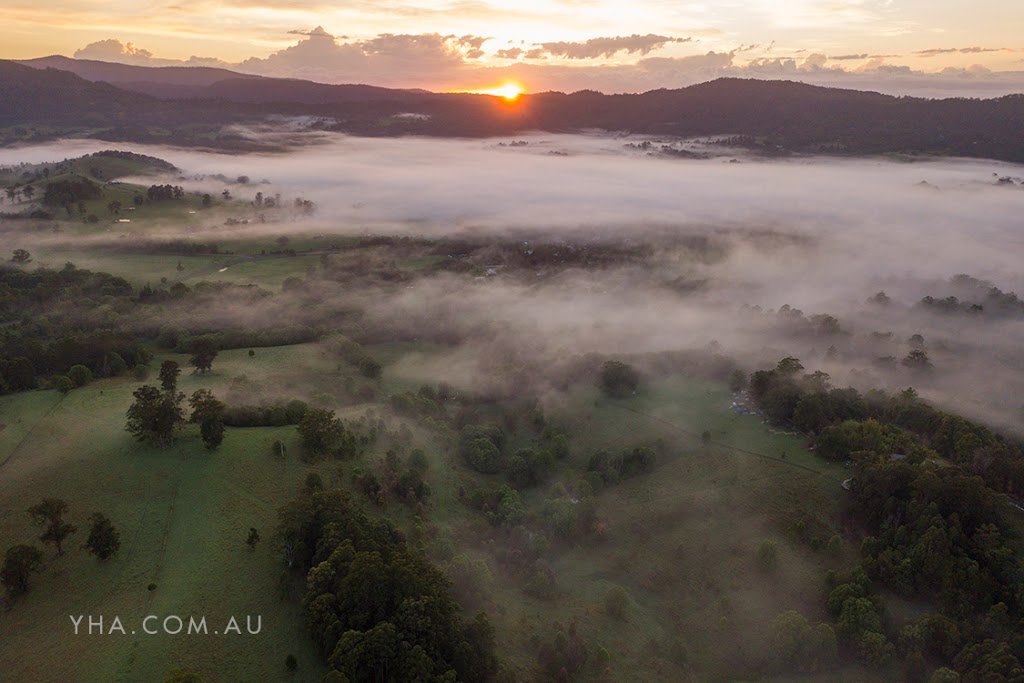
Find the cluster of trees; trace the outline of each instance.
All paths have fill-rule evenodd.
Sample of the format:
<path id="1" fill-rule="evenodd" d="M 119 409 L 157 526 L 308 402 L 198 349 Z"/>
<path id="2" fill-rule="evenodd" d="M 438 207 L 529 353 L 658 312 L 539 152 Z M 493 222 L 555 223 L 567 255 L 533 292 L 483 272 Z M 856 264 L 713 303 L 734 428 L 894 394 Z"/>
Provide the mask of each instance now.
<path id="1" fill-rule="evenodd" d="M 548 431 L 543 434 L 541 440 L 535 445 L 512 450 L 507 448 L 507 435 L 500 426 L 492 424 L 469 424 L 462 428 L 459 435 L 459 452 L 465 463 L 472 469 L 483 474 L 496 474 L 502 471 L 513 486 L 522 489 L 543 483 L 550 475 L 557 461 L 567 458 L 569 454 L 569 444 L 566 436 Z"/>
<path id="2" fill-rule="evenodd" d="M 345 459 L 353 457 L 362 451 L 369 443 L 369 437 L 357 434 L 346 426 L 333 411 L 319 408 L 307 408 L 297 428 L 300 441 L 303 447 L 303 458 L 310 461 L 326 456 Z"/>
<path id="3" fill-rule="evenodd" d="M 102 191 L 96 183 L 84 177 L 74 177 L 48 182 L 43 193 L 42 203 L 47 206 L 65 208 L 70 216 L 72 206 L 85 201 L 96 199 L 102 196 Z"/>
<path id="4" fill-rule="evenodd" d="M 159 374 L 160 386 L 142 385 L 133 394 L 135 400 L 127 411 L 126 430 L 141 441 L 164 447 L 173 442 L 176 432 L 186 421 L 183 403 L 186 395 L 177 391 L 177 379 L 181 372 L 179 364 L 169 360 L 162 363 Z M 208 389 L 199 389 L 192 394 L 188 401 L 192 411 L 188 421 L 199 425 L 202 440 L 208 449 L 215 449 L 222 443 L 224 435 L 224 418 L 225 404 L 215 398 Z"/>
<path id="5" fill-rule="evenodd" d="M 340 337 L 332 341 L 332 345 L 338 355 L 348 363 L 357 367 L 362 375 L 371 379 L 376 379 L 380 377 L 383 368 L 359 343 L 344 337 Z"/>
<path id="6" fill-rule="evenodd" d="M 183 353 L 191 353 L 195 343 L 201 339 L 209 341 L 215 349 L 224 350 L 246 348 L 257 348 L 292 345 L 312 342 L 320 338 L 322 330 L 310 326 L 295 325 L 259 330 L 246 329 L 213 331 L 198 330 L 190 331 L 178 328 L 164 328 L 156 331 L 156 341 L 159 346 Z"/>
<path id="7" fill-rule="evenodd" d="M 146 191 L 146 196 L 149 201 L 162 201 L 176 199 L 180 199 L 184 197 L 185 193 L 182 187 L 167 184 L 163 185 L 152 185 Z"/>
<path id="8" fill-rule="evenodd" d="M 130 304 L 132 289 L 129 283 L 121 278 L 79 269 L 68 263 L 62 270 L 37 269 L 31 272 L 18 269 L 0 269 L 0 322 L 6 325 L 6 332 L 0 339 L 0 391 L 19 391 L 31 389 L 45 382 L 58 387 L 58 377 L 67 374 L 72 366 L 85 366 L 96 378 L 120 374 L 136 366 L 148 363 L 151 356 L 136 336 L 113 329 L 105 318 L 93 318 L 87 314 L 102 309 L 121 309 Z"/>
<path id="9" fill-rule="evenodd" d="M 462 618 L 445 575 L 405 541 L 387 519 L 367 517 L 343 491 L 313 490 L 283 508 L 279 514 L 278 541 L 290 568 L 306 573 L 307 592 L 302 603 L 306 624 L 332 669 L 353 681 L 485 681 L 493 679 L 498 670 L 493 629 L 482 612 L 469 621 Z"/>
<path id="10" fill-rule="evenodd" d="M 934 308 L 941 312 L 982 314 L 988 317 L 1005 318 L 1019 318 L 1024 316 L 1024 302 L 1014 292 L 1005 292 L 988 281 L 978 279 L 966 274 L 959 274 L 950 279 L 949 286 L 960 295 L 960 299 L 954 296 L 943 298 L 926 297 L 917 304 L 923 308 Z"/>
<path id="11" fill-rule="evenodd" d="M 631 366 L 620 361 L 610 360 L 603 364 L 600 371 L 599 386 L 610 398 L 625 398 L 636 393 L 639 387 L 640 381 L 639 373 Z"/>
<path id="12" fill-rule="evenodd" d="M 381 472 L 381 479 L 374 474 L 357 467 L 352 474 L 353 485 L 375 503 L 382 506 L 386 504 L 386 498 L 388 491 L 402 502 L 408 504 L 425 504 L 432 491 L 424 478 L 430 464 L 422 449 L 412 449 L 403 468 L 397 449 L 392 448 L 387 451 Z"/>
<path id="13" fill-rule="evenodd" d="M 749 384 L 751 398 L 772 418 L 790 423 L 811 436 L 819 456 L 856 463 L 850 511 L 868 533 L 861 543 L 861 562 L 851 573 L 829 576 L 827 606 L 834 619 L 840 644 L 871 665 L 883 667 L 901 663 L 906 680 L 924 680 L 931 669 L 942 680 L 1016 680 L 1024 670 L 1024 639 L 1016 626 L 1024 616 L 1024 595 L 1019 591 L 1024 570 L 1015 550 L 1014 532 L 1007 516 L 1015 510 L 998 490 L 1018 497 L 1024 490 L 1024 452 L 1021 445 L 961 417 L 938 410 L 921 400 L 911 388 L 892 396 L 878 390 L 862 395 L 852 389 L 833 389 L 823 373 L 804 374 L 798 360 L 787 357 L 773 370 L 754 373 Z M 879 584 L 902 597 L 929 602 L 934 610 L 897 632 L 886 615 L 884 601 L 872 589 Z M 804 628 L 804 643 L 812 640 Z"/>
<path id="14" fill-rule="evenodd" d="M 853 511 L 871 534 L 862 541 L 860 565 L 843 575 L 829 574 L 827 607 L 835 619 L 840 641 L 866 662 L 881 667 L 901 663 L 906 680 L 925 680 L 930 669 L 950 680 L 1016 680 L 1024 671 L 1024 637 L 1017 626 L 1024 615 L 1020 583 L 1022 571 L 1006 516 L 1010 509 L 1004 497 L 993 492 L 982 480 L 959 469 L 901 461 L 864 462 L 858 467 L 852 488 Z M 897 630 L 887 616 L 883 600 L 872 589 L 879 584 L 903 597 L 929 602 L 934 610 Z"/>
<path id="15" fill-rule="evenodd" d="M 11 547 L 6 551 L 0 571 L 0 581 L 9 596 L 13 597 L 24 593 L 28 590 L 31 576 L 43 566 L 43 552 L 33 546 L 20 544 Z M 54 546 L 57 556 L 63 556 L 65 540 L 77 531 L 77 527 L 64 519 L 69 507 L 65 500 L 55 498 L 46 498 L 27 510 L 34 524 L 43 530 L 38 540 Z M 120 536 L 108 517 L 98 512 L 90 517 L 90 530 L 86 542 L 82 547 L 102 561 L 111 558 L 120 549 Z"/>
<path id="16" fill-rule="evenodd" d="M 265 405 L 230 405 L 225 408 L 222 416 L 225 425 L 235 427 L 251 427 L 296 425 L 300 423 L 309 408 L 308 404 L 303 401 L 297 399 L 282 403 L 276 403 Z"/>
<path id="17" fill-rule="evenodd" d="M 785 358 L 773 370 L 753 372 L 748 389 L 751 399 L 774 421 L 792 425 L 812 438 L 819 453 L 831 459 L 842 460 L 854 458 L 859 460 L 905 456 L 913 463 L 938 455 L 981 477 L 989 487 L 1018 499 L 1024 496 L 1024 443 L 996 433 L 986 427 L 955 414 L 944 412 L 923 401 L 912 388 L 892 395 L 876 389 L 863 394 L 852 388 L 832 388 L 827 373 L 802 374 L 803 367 L 796 358 Z"/>
<path id="18" fill-rule="evenodd" d="M 654 450 L 648 447 L 639 447 L 623 451 L 617 455 L 613 455 L 608 451 L 602 450 L 592 455 L 588 462 L 586 480 L 596 489 L 605 484 L 615 484 L 621 480 L 648 473 L 653 471 L 657 458 Z"/>

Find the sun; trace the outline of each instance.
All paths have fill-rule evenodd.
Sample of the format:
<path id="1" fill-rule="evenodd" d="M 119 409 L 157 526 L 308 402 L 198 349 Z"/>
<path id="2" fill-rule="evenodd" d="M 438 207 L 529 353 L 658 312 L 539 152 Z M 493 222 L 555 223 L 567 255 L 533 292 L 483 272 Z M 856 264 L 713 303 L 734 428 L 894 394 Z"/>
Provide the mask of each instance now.
<path id="1" fill-rule="evenodd" d="M 509 82 L 493 90 L 493 94 L 500 96 L 507 100 L 515 100 L 524 92 L 523 88 L 518 84 L 513 82 Z"/>
<path id="2" fill-rule="evenodd" d="M 525 92 L 524 88 L 520 84 L 510 81 L 496 87 L 471 91 L 476 94 L 483 94 L 501 97 L 508 101 L 515 101 L 519 96 Z"/>

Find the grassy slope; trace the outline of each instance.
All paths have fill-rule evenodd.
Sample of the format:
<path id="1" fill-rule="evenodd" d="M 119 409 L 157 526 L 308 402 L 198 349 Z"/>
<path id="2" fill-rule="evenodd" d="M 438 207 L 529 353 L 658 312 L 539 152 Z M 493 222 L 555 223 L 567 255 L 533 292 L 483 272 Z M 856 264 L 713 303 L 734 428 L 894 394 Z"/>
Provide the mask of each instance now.
<path id="1" fill-rule="evenodd" d="M 217 681 L 229 671 L 233 681 L 285 680 L 283 658 L 291 651 L 299 657 L 304 681 L 322 672 L 303 632 L 297 602 L 277 599 L 280 565 L 269 543 L 277 507 L 288 500 L 310 470 L 327 480 L 347 486 L 351 464 L 320 463 L 315 468 L 269 455 L 271 440 L 282 437 L 297 452 L 293 428 L 230 429 L 221 449 L 208 455 L 191 430 L 172 450 L 156 451 L 135 444 L 121 428 L 135 379 L 98 381 L 61 399 L 55 392 L 34 392 L 0 399 L 1 420 L 14 425 L 0 433 L 0 461 L 14 453 L 0 471 L 0 548 L 38 536 L 24 509 L 48 494 L 66 498 L 79 528 L 64 558 L 52 559 L 27 596 L 0 617 L 0 661 L 13 663 L 12 675 L 27 681 L 56 676 L 71 680 L 158 680 L 174 667 L 189 666 Z M 429 448 L 432 524 L 459 551 L 488 561 L 494 577 L 486 604 L 498 631 L 499 649 L 524 679 L 535 663 L 534 633 L 549 639 L 551 624 L 576 619 L 589 645 L 607 648 L 611 680 L 677 680 L 683 671 L 672 661 L 673 642 L 682 643 L 689 663 L 701 680 L 733 675 L 770 656 L 769 623 L 781 610 L 798 609 L 816 620 L 824 564 L 838 563 L 792 540 L 793 508 L 803 506 L 829 524 L 835 524 L 837 491 L 844 469 L 815 460 L 794 437 L 769 433 L 757 418 L 729 413 L 729 395 L 720 385 L 676 378 L 658 382 L 644 395 L 621 403 L 606 401 L 591 387 L 577 386 L 566 396 L 550 396 L 549 418 L 573 425 L 573 456 L 551 482 L 524 495 L 535 510 L 556 480 L 573 485 L 593 449 L 621 449 L 662 439 L 667 453 L 653 474 L 629 480 L 598 494 L 598 514 L 610 527 L 606 542 L 556 548 L 552 559 L 561 594 L 552 601 L 535 600 L 503 575 L 490 549 L 472 541 L 482 519 L 457 501 L 457 488 L 477 478 L 419 429 L 414 443 Z M 330 390 L 350 368 L 340 368 L 315 345 L 260 349 L 252 360 L 244 350 L 221 353 L 212 376 L 182 376 L 183 392 L 205 385 L 223 396 L 231 378 L 242 374 L 282 393 Z M 229 615 L 262 614 L 261 636 L 73 636 L 68 614 L 122 614 L 127 621 L 148 614 L 207 614 L 211 629 Z M 107 513 L 122 532 L 122 553 L 103 566 L 76 547 L 84 540 L 87 515 L 96 509 Z M 814 467 L 819 475 L 703 442 L 679 430 L 698 433 L 709 428 L 717 441 Z M 612 585 L 624 586 L 633 602 L 625 624 L 604 614 L 603 595 Z M 763 538 L 776 538 L 781 544 L 780 567 L 767 575 L 755 566 L 756 548 Z M 370 350 L 384 362 L 433 350 L 394 344 Z M 386 371 L 384 390 L 414 388 L 419 379 Z M 253 553 L 242 543 L 250 525 L 258 528 L 264 539 Z M 384 513 L 406 527 L 412 514 L 395 502 Z M 862 672 L 848 671 L 848 680 L 864 680 Z M 29 650 L 44 656 L 18 658 Z"/>
<path id="2" fill-rule="evenodd" d="M 66 556 L 58 559 L 47 549 L 47 566 L 28 595 L 0 617 L 0 660 L 11 665 L 12 680 L 159 680 L 174 668 L 187 665 L 214 680 L 229 670 L 238 681 L 286 680 L 284 657 L 295 652 L 307 676 L 323 668 L 304 635 L 296 602 L 278 600 L 279 559 L 272 549 L 271 538 L 278 506 L 290 497 L 311 467 L 273 459 L 269 446 L 276 437 L 294 442 L 293 428 L 232 430 L 217 453 L 208 454 L 193 433 L 170 450 L 158 451 L 135 444 L 121 428 L 136 380 L 104 380 L 69 393 L 50 414 L 40 415 L 39 409 L 58 399 L 56 392 L 35 392 L 5 399 L 4 421 L 15 403 L 30 402 L 37 421 L 33 433 L 14 450 L 0 472 L 0 519 L 0 547 L 34 541 L 38 534 L 24 510 L 44 496 L 62 496 L 70 505 L 70 519 L 80 530 L 70 539 Z M 258 636 L 144 636 L 136 624 L 137 636 L 74 636 L 68 614 L 122 616 L 127 631 L 146 614 L 207 614 L 211 632 L 231 615 L 262 614 L 263 632 Z M 120 530 L 123 546 L 118 556 L 103 565 L 77 547 L 85 540 L 88 513 L 99 510 L 110 516 Z M 227 357 L 216 375 L 204 378 L 184 376 L 180 388 L 187 392 L 199 386 L 216 386 L 238 370 Z M 260 529 L 263 540 L 252 553 L 243 542 L 250 526 Z M 151 581 L 158 585 L 153 593 L 146 589 Z M 26 652 L 38 653 L 34 658 L 17 656 Z M 9 438 L 2 445 L 10 449 L 14 440 Z"/>

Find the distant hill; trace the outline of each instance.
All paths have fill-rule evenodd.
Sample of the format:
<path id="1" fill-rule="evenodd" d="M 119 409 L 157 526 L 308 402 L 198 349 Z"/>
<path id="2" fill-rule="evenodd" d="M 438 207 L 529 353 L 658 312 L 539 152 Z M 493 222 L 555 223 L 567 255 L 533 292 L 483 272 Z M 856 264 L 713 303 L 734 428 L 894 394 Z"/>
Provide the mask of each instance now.
<path id="1" fill-rule="evenodd" d="M 0 59 L 0 127 L 37 121 L 45 121 L 50 123 L 75 122 L 83 125 L 100 125 L 129 120 L 131 113 L 151 105 L 152 98 L 138 93 L 129 92 L 104 83 L 92 83 L 69 72 L 46 68 L 41 71 Z"/>
<path id="2" fill-rule="evenodd" d="M 388 89 L 361 85 L 329 85 L 297 80 L 247 77 L 216 69 L 196 68 L 194 79 L 185 68 L 112 67 L 110 73 L 150 79 L 130 85 L 153 95 L 86 80 L 68 72 L 0 61 L 0 129 L 17 124 L 25 134 L 0 131 L 0 144 L 78 133 L 116 141 L 157 142 L 236 149 L 260 147 L 261 141 L 225 130 L 228 124 L 262 122 L 270 115 L 315 117 L 328 129 L 361 135 L 390 136 L 412 134 L 447 137 L 510 135 L 531 131 L 568 132 L 597 129 L 647 135 L 699 136 L 728 135 L 735 143 L 775 155 L 792 152 L 857 155 L 891 153 L 933 154 L 991 158 L 1024 163 L 1024 94 L 986 100 L 966 99 L 928 100 L 814 86 L 785 81 L 722 79 L 677 90 L 657 90 L 641 94 L 607 95 L 590 91 L 525 95 L 510 103 L 497 97 Z M 177 92 L 173 105 L 152 95 L 167 97 Z"/>
<path id="3" fill-rule="evenodd" d="M 70 72 L 90 81 L 101 81 L 120 86 L 135 83 L 150 83 L 180 86 L 205 87 L 222 80 L 236 78 L 249 78 L 258 79 L 258 76 L 247 76 L 227 69 L 207 67 L 149 67 L 91 60 L 75 59 L 63 56 L 56 55 L 25 60 L 13 60 L 20 64 L 37 69 L 52 68 Z"/>
<path id="4" fill-rule="evenodd" d="M 82 60 L 59 56 L 16 61 L 17 63 L 34 68 L 53 68 L 71 72 L 89 81 L 109 83 L 123 89 L 142 93 L 162 99 L 224 99 L 238 102 L 257 103 L 339 104 L 383 100 L 410 102 L 420 101 L 433 94 L 420 90 L 398 90 L 365 85 L 331 85 L 296 79 L 269 78 L 244 74 L 220 68 L 200 67 L 148 67 L 90 60 Z"/>

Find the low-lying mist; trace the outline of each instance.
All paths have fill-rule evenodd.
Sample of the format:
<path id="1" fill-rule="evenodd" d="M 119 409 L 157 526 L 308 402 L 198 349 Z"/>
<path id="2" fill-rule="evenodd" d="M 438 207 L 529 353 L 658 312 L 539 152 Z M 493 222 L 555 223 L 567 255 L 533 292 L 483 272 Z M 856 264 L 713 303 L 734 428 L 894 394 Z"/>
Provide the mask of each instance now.
<path id="1" fill-rule="evenodd" d="M 181 310 L 182 319 L 252 326 L 315 322 L 358 307 L 361 329 L 386 330 L 398 338 L 459 340 L 431 366 L 465 383 L 491 388 L 526 370 L 543 385 L 544 367 L 584 353 L 629 354 L 707 347 L 710 343 L 750 371 L 793 354 L 808 368 L 828 371 L 837 385 L 913 387 L 940 404 L 1002 426 L 1014 426 L 1021 416 L 1024 379 L 1018 354 L 1024 323 L 1021 310 L 994 311 L 991 286 L 1008 293 L 1024 289 L 1023 168 L 998 162 L 952 159 L 757 158 L 703 141 L 644 140 L 609 136 L 532 136 L 514 140 L 369 139 L 318 135 L 315 143 L 284 154 L 236 156 L 133 144 L 130 150 L 163 158 L 182 169 L 181 177 L 139 182 L 173 182 L 193 191 L 251 199 L 256 193 L 308 199 L 317 206 L 311 217 L 284 213 L 232 228 L 199 219 L 186 230 L 172 222 L 148 227 L 138 238 L 225 241 L 240 237 L 391 235 L 502 246 L 476 255 L 476 272 L 437 271 L 398 287 L 359 290 L 318 276 L 302 293 L 282 292 L 254 307 L 223 297 L 203 311 Z M 110 143 L 68 141 L 57 144 L 0 151 L 0 164 L 53 161 L 111 147 Z M 600 243 L 634 256 L 597 267 L 581 265 L 570 256 Z M 101 246 L 117 240 L 113 234 L 85 237 L 39 233 L 26 241 Z M 900 364 L 910 349 L 925 348 L 935 369 L 924 375 Z M 964 307 L 921 305 L 926 296 L 939 301 L 955 295 Z M 532 264 L 539 245 L 556 258 Z M 967 285 L 950 280 L 961 273 L 976 278 Z M 239 205 L 239 218 L 256 213 Z"/>

